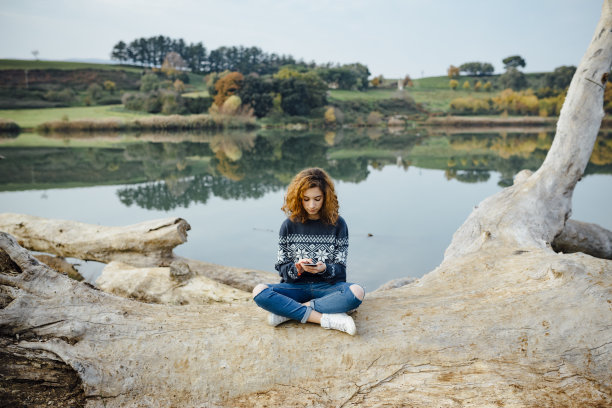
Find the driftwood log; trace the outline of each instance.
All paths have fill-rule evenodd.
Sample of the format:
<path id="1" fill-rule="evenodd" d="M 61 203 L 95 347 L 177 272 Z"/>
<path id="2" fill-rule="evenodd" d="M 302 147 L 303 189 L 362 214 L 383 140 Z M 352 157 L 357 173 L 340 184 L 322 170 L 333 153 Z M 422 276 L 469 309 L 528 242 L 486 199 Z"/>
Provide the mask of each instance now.
<path id="1" fill-rule="evenodd" d="M 181 306 L 148 304 L 108 294 L 58 274 L 38 262 L 8 234 L 0 233 L 0 341 L 2 357 L 0 395 L 4 400 L 33 405 L 141 406 L 246 407 L 283 406 L 291 407 L 432 406 L 536 406 L 563 407 L 612 405 L 612 261 L 581 253 L 566 254 L 554 252 L 551 243 L 564 229 L 570 214 L 572 193 L 585 168 L 601 121 L 603 93 L 612 60 L 612 3 L 606 0 L 595 35 L 572 81 L 549 155 L 537 172 L 517 178 L 514 185 L 483 201 L 455 234 L 441 265 L 415 283 L 370 294 L 354 316 L 359 331 L 356 338 L 308 324 L 287 323 L 275 329 L 264 325 L 265 313 L 248 301 Z"/>
<path id="2" fill-rule="evenodd" d="M 173 260 L 172 249 L 178 245 L 186 242 L 189 224 L 181 218 L 172 218 L 149 221 L 125 227 L 112 227 L 87 224 L 73 221 L 55 220 L 21 214 L 0 213 L 0 230 L 18 237 L 21 245 L 32 250 L 51 253 L 63 257 L 70 257 L 107 263 L 115 260 L 137 266 L 155 266 L 167 264 Z"/>
<path id="3" fill-rule="evenodd" d="M 242 268 L 234 268 L 176 256 L 172 251 L 176 246 L 186 242 L 189 225 L 184 219 L 172 218 L 147 221 L 138 224 L 120 227 L 108 227 L 67 220 L 48 219 L 24 214 L 5 213 L 0 215 L 0 230 L 11 234 L 16 237 L 20 245 L 32 251 L 47 252 L 62 257 L 70 257 L 107 263 L 98 284 L 105 291 L 148 302 L 177 304 L 202 303 L 213 301 L 230 301 L 246 298 L 256 284 L 278 280 L 277 274 Z M 39 259 L 57 270 L 70 267 L 64 264 L 60 269 L 60 259 L 39 254 Z M 153 276 L 159 278 L 152 281 Z"/>

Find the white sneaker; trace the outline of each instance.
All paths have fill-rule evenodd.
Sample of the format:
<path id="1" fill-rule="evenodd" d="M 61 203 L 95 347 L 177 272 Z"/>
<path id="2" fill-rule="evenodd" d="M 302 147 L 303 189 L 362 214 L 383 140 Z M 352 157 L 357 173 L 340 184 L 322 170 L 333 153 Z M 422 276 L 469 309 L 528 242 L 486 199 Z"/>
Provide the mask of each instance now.
<path id="1" fill-rule="evenodd" d="M 269 325 L 274 327 L 279 325 L 291 319 L 286 317 L 275 314 L 270 312 L 268 315 L 267 321 Z"/>
<path id="2" fill-rule="evenodd" d="M 339 313 L 335 314 L 322 314 L 321 321 L 321 327 L 328 329 L 332 329 L 342 331 L 350 335 L 354 335 L 356 332 L 356 327 L 354 322 L 352 318 L 345 313 Z"/>

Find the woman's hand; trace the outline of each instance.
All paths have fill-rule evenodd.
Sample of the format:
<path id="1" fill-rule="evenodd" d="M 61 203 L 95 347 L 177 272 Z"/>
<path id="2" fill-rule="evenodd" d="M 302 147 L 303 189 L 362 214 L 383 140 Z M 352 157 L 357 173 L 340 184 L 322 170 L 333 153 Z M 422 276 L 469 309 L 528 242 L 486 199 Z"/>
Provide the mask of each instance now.
<path id="1" fill-rule="evenodd" d="M 308 266 L 304 264 L 313 263 L 312 259 L 301 259 L 295 264 L 298 271 L 298 275 L 301 275 L 304 271 L 307 272 L 316 274 L 317 273 L 323 273 L 326 269 L 326 265 L 321 261 L 317 262 L 316 266 Z"/>

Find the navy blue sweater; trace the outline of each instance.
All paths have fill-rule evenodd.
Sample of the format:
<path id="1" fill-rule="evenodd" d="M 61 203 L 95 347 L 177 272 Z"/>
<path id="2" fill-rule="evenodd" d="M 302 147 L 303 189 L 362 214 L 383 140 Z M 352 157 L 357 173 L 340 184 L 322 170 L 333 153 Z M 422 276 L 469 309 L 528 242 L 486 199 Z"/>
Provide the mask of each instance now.
<path id="1" fill-rule="evenodd" d="M 348 251 L 348 228 L 343 218 L 339 217 L 336 225 L 328 225 L 319 220 L 308 220 L 304 223 L 296 222 L 286 219 L 281 226 L 279 234 L 279 244 L 277 260 L 275 268 L 279 273 L 282 282 L 294 283 L 305 282 L 324 282 L 333 283 L 346 281 L 346 263 Z M 299 277 L 295 262 L 303 258 L 311 258 L 315 264 L 320 260 L 326 264 L 325 272 L 315 274 L 304 272 Z"/>

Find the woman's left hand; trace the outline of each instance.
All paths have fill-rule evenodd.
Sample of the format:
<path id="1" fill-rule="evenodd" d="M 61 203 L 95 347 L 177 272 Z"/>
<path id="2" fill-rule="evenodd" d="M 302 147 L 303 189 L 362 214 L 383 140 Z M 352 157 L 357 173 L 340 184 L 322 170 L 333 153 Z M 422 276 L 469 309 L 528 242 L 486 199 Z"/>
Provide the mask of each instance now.
<path id="1" fill-rule="evenodd" d="M 313 273 L 321 273 L 325 271 L 326 269 L 326 264 L 321 261 L 320 261 L 315 265 L 317 266 L 307 266 L 303 264 L 301 266 L 306 272 Z"/>

